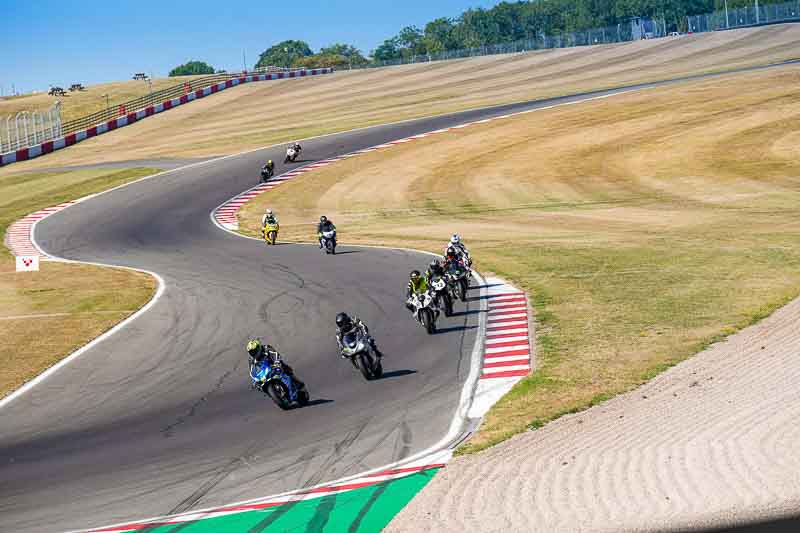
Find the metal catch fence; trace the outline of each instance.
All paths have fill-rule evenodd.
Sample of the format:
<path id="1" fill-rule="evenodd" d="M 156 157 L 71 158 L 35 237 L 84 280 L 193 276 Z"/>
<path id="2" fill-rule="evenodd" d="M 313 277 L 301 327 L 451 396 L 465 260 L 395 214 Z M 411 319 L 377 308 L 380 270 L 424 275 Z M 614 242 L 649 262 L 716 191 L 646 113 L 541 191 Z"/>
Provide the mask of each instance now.
<path id="1" fill-rule="evenodd" d="M 63 122 L 61 118 L 61 106 L 58 101 L 49 111 L 23 111 L 14 116 L 0 117 L 0 153 L 7 153 L 67 135 L 146 108 L 229 79 L 239 78 L 252 73 L 268 73 L 291 70 L 275 67 L 267 67 L 248 73 L 221 73 L 191 80 L 160 90 L 151 92 L 141 97 L 121 103 L 117 102 L 109 104 L 106 109 L 75 119 Z"/>
<path id="2" fill-rule="evenodd" d="M 745 27 L 800 20 L 800 0 L 796 1 L 776 4 L 759 4 L 756 0 L 752 5 L 734 9 L 725 9 L 711 13 L 687 17 L 688 32 L 703 32 Z"/>
<path id="3" fill-rule="evenodd" d="M 353 69 L 382 67 L 387 66 L 428 62 L 470 57 L 526 52 L 535 50 L 617 43 L 630 41 L 640 38 L 651 38 L 664 37 L 666 33 L 666 23 L 662 20 L 648 20 L 648 29 L 639 36 L 634 35 L 634 25 L 630 23 L 622 23 L 617 25 L 574 32 L 567 32 L 550 35 L 542 33 L 528 39 L 457 50 L 448 50 L 437 53 L 410 56 L 390 60 L 376 61 L 363 65 L 352 65 Z"/>
<path id="4" fill-rule="evenodd" d="M 61 106 L 58 102 L 49 109 L 42 111 L 22 111 L 15 115 L 0 118 L 0 153 L 6 153 L 62 136 L 63 132 L 61 116 Z"/>

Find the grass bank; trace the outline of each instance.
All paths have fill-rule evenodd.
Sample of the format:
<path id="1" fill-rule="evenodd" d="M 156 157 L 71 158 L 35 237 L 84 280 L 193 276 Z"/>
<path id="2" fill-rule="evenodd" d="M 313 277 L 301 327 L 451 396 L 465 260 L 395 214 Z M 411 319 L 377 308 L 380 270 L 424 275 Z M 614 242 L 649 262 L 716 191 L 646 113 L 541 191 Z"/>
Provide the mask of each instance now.
<path id="1" fill-rule="evenodd" d="M 281 216 L 282 238 L 310 240 L 317 215 L 326 214 L 338 224 L 343 242 L 376 243 L 438 251 L 450 233 L 457 231 L 467 240 L 480 270 L 495 272 L 530 292 L 537 322 L 537 371 L 521 382 L 488 413 L 478 433 L 461 451 L 479 450 L 567 413 L 579 410 L 634 387 L 713 342 L 765 316 L 800 293 L 800 113 L 800 68 L 790 67 L 774 71 L 753 73 L 618 96 L 602 101 L 541 111 L 453 132 L 346 160 L 299 178 L 264 195 L 245 208 L 240 221 L 244 232 L 256 235 L 259 215 L 269 206 Z"/>
<path id="2" fill-rule="evenodd" d="M 110 134 L 98 136 L 71 148 L 11 166 L 26 169 L 83 165 L 97 162 L 207 157 L 229 154 L 295 139 L 402 120 L 638 83 L 775 62 L 799 56 L 800 28 L 796 23 L 672 38 L 644 40 L 630 43 L 538 51 L 356 71 L 342 71 L 331 75 L 295 80 L 247 84 L 172 110 Z"/>
<path id="3" fill-rule="evenodd" d="M 150 84 L 141 80 L 130 80 L 87 85 L 84 91 L 67 92 L 65 96 L 51 96 L 46 93 L 34 93 L 11 97 L 0 98 L 0 116 L 13 115 L 21 111 L 47 110 L 57 101 L 60 101 L 62 106 L 62 118 L 64 122 L 79 118 L 106 109 L 107 105 L 106 94 L 112 108 L 116 109 L 119 104 L 147 95 L 150 91 L 151 84 L 154 92 L 165 89 L 202 76 L 185 76 L 169 78 L 158 78 L 152 79 Z M 64 85 L 65 90 L 69 87 Z"/>
<path id="4" fill-rule="evenodd" d="M 16 273 L 14 258 L 5 247 L 0 252 L 0 339 L 0 397 L 4 396 L 137 310 L 149 300 L 155 291 L 155 281 L 150 276 L 125 270 L 84 265 L 43 262 L 38 273 Z M 0 177 L 0 230 L 3 235 L 10 224 L 31 212 L 113 187 L 156 172 L 147 168 L 86 170 L 58 173 L 7 174 Z"/>

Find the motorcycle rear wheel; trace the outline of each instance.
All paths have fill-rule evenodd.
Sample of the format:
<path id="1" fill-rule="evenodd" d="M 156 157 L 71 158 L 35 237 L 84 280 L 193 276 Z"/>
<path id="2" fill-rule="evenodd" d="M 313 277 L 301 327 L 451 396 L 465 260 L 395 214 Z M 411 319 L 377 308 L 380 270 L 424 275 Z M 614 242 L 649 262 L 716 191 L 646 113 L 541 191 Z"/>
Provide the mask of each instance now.
<path id="1" fill-rule="evenodd" d="M 307 406 L 310 400 L 310 396 L 307 390 L 305 388 L 299 391 L 298 390 L 297 396 L 298 402 L 300 406 Z"/>

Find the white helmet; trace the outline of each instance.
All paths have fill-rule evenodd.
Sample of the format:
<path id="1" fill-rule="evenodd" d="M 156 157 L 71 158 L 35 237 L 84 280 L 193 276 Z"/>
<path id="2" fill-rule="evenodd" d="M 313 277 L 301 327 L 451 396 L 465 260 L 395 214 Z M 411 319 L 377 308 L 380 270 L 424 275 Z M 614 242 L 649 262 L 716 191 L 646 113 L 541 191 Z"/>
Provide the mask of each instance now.
<path id="1" fill-rule="evenodd" d="M 457 234 L 453 234 L 450 241 L 451 244 L 455 245 L 460 243 L 460 236 Z"/>
<path id="2" fill-rule="evenodd" d="M 270 209 L 266 209 L 265 215 L 266 214 L 267 216 L 271 216 L 273 215 L 273 211 Z"/>

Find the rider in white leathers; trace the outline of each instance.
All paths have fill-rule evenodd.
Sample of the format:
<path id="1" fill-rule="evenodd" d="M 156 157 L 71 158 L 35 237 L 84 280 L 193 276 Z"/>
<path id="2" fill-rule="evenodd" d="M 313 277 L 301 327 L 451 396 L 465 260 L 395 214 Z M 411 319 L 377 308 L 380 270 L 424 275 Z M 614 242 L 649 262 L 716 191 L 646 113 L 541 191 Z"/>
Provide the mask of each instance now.
<path id="1" fill-rule="evenodd" d="M 462 242 L 460 236 L 454 233 L 445 249 L 445 254 L 449 248 L 454 248 L 466 266 L 471 266 L 472 262 L 470 254 L 468 250 Z"/>

